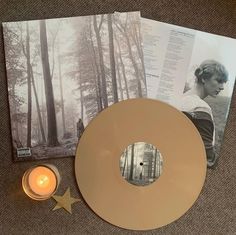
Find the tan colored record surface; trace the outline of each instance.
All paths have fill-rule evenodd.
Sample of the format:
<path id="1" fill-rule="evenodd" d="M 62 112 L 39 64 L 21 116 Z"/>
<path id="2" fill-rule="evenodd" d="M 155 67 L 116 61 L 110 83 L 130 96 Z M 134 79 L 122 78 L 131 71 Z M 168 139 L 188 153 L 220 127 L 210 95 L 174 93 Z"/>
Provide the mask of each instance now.
<path id="1" fill-rule="evenodd" d="M 200 135 L 191 122 L 183 114 L 172 107 L 159 101 L 148 99 L 131 99 L 114 104 L 99 114 L 87 127 L 81 139 L 77 149 L 75 163 L 75 170 L 77 182 L 80 190 L 85 200 L 95 213 L 105 220 L 117 226 L 129 229 L 138 230 L 144 230 L 157 228 L 172 222 L 182 216 L 193 204 L 197 198 L 204 183 L 206 171 L 206 161 L 205 150 Z M 120 156 L 126 147 L 135 142 L 144 142 L 151 143 L 159 149 L 163 157 L 163 171 L 160 177 L 153 183 L 144 187 L 132 185 L 122 178 L 119 167 Z"/>

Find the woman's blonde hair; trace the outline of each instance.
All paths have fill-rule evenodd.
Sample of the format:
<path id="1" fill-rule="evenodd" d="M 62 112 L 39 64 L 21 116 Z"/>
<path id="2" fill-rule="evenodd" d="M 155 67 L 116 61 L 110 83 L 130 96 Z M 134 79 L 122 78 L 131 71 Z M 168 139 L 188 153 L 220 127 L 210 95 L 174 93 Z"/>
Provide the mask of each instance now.
<path id="1" fill-rule="evenodd" d="M 195 75 L 198 83 L 202 83 L 202 80 L 205 80 L 210 78 L 214 75 L 218 75 L 219 79 L 218 81 L 222 83 L 223 83 L 227 82 L 228 78 L 228 73 L 225 67 L 220 63 L 214 60 L 204 60 L 200 65 L 195 71 Z"/>

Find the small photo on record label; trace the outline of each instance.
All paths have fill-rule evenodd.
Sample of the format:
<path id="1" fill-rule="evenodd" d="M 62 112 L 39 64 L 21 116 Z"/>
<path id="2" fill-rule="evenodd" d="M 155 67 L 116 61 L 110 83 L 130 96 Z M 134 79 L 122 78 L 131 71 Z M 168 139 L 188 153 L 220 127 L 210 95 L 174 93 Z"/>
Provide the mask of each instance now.
<path id="1" fill-rule="evenodd" d="M 137 186 L 144 186 L 148 185 L 152 183 L 159 178 L 162 172 L 163 160 L 160 152 L 154 145 L 143 142 L 136 142 L 136 143 L 129 145 L 124 151 L 121 156 L 120 161 L 120 171 L 122 176 L 127 182 Z"/>

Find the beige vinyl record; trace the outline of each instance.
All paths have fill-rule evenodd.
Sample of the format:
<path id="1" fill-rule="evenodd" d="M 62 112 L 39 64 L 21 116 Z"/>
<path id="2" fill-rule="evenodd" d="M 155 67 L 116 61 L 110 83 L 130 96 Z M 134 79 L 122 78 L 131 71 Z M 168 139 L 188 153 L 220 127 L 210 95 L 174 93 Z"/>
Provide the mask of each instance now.
<path id="1" fill-rule="evenodd" d="M 174 221 L 183 215 L 193 204 L 199 195 L 205 180 L 206 170 L 206 156 L 204 146 L 200 134 L 189 119 L 182 113 L 171 106 L 156 100 L 139 98 L 141 99 L 131 99 L 114 104 L 103 111 L 94 118 L 87 127 L 79 143 L 76 154 L 75 165 L 76 180 L 83 197 L 92 210 L 105 220 L 117 226 L 128 229 L 137 230 L 145 230 L 157 228 L 168 224 Z M 136 186 L 129 183 L 122 177 L 120 170 L 120 158 L 125 148 L 129 145 L 136 142 L 145 142 L 153 145 L 160 150 L 163 158 L 163 170 L 161 176 L 154 182 L 146 186 Z"/>

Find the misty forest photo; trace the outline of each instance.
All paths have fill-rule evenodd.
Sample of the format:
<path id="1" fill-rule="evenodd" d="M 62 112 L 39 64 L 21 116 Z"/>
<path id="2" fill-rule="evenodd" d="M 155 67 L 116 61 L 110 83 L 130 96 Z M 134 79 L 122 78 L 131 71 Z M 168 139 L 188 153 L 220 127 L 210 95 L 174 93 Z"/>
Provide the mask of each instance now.
<path id="1" fill-rule="evenodd" d="M 162 172 L 163 160 L 162 156 L 160 152 L 154 145 L 143 142 L 137 142 L 128 146 L 122 154 L 120 161 L 120 171 L 123 178 L 130 183 L 134 185 L 143 186 L 149 185 L 155 181 L 159 178 Z"/>
<path id="2" fill-rule="evenodd" d="M 51 158 L 56 157 L 73 156 L 79 139 L 88 123 L 100 112 L 112 104 L 125 99 L 146 96 L 143 56 L 140 28 L 140 16 L 138 12 L 122 13 L 55 19 L 3 23 L 6 63 L 11 124 L 14 157 L 18 161 L 17 150 L 23 148 L 31 148 L 31 159 Z"/>

